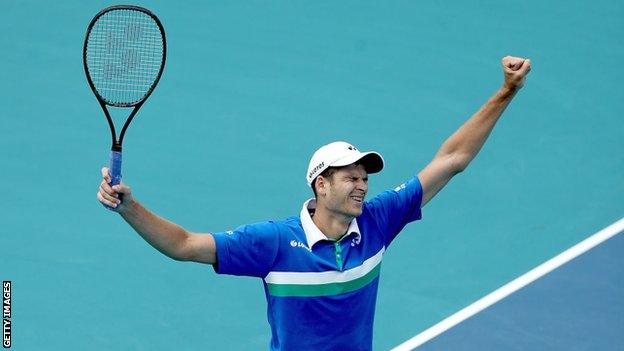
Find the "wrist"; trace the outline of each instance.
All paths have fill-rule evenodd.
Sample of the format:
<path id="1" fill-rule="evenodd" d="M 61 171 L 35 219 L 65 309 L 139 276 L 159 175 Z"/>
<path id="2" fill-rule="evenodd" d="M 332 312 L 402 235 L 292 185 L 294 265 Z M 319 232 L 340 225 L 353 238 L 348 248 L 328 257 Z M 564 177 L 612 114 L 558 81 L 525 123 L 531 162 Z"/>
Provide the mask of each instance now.
<path id="1" fill-rule="evenodd" d="M 122 202 L 119 206 L 117 212 L 122 215 L 126 215 L 134 211 L 136 211 L 138 204 L 134 199 L 133 197 L 129 196 L 127 197 L 129 198 L 124 198 Z"/>
<path id="2" fill-rule="evenodd" d="M 515 86 L 504 83 L 500 89 L 499 90 L 497 95 L 498 95 L 503 98 L 508 98 L 512 97 L 520 90 L 520 86 Z"/>

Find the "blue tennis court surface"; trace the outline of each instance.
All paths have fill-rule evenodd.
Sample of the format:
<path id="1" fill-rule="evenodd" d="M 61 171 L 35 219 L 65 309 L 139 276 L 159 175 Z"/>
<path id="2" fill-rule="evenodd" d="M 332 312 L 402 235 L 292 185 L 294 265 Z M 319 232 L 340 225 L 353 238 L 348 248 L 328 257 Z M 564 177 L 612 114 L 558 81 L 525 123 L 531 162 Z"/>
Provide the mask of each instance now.
<path id="1" fill-rule="evenodd" d="M 312 193 L 304 181 L 310 153 L 327 142 L 346 139 L 361 149 L 380 151 L 386 162 L 385 170 L 369 178 L 369 196 L 398 186 L 428 164 L 443 141 L 488 99 L 502 83 L 500 59 L 508 54 L 531 58 L 532 72 L 475 160 L 423 209 L 423 220 L 407 226 L 385 253 L 380 279 L 373 339 L 374 350 L 389 350 L 426 330 L 624 216 L 624 69 L 624 3 L 620 0 L 579 1 L 463 2 L 383 1 L 184 1 L 142 0 L 134 4 L 151 9 L 163 21 L 168 43 L 167 62 L 159 84 L 124 136 L 124 178 L 139 201 L 158 214 L 196 232 L 224 231 L 244 224 L 296 215 Z M 270 335 L 261 280 L 216 275 L 210 266 L 172 261 L 150 247 L 117 215 L 104 209 L 95 199 L 101 167 L 109 161 L 110 137 L 106 121 L 83 72 L 82 47 L 87 25 L 96 13 L 113 2 L 69 0 L 8 0 L 0 5 L 0 130 L 0 279 L 12 281 L 13 350 L 266 350 Z M 583 305 L 607 301 L 608 290 L 622 295 L 621 260 L 584 263 L 621 241 L 621 234 L 449 331 L 449 335 L 482 335 L 483 350 L 503 339 L 513 339 L 507 350 L 526 340 L 523 350 L 568 350 L 561 339 L 600 341 L 594 349 L 622 349 L 622 304 L 609 304 L 616 314 L 602 314 L 603 304 L 584 310 Z M 471 346 L 443 335 L 422 347 L 454 349 Z M 560 291 L 561 280 L 566 280 L 564 291 L 535 298 L 537 290 Z M 585 323 L 605 326 L 590 337 Z M 554 327 L 567 319 L 572 329 L 555 332 Z M 524 317 L 533 311 L 544 311 L 545 317 Z M 619 263 L 619 270 L 594 267 Z M 514 319 L 497 319 L 499 309 Z M 576 300 L 579 291 L 590 300 Z"/>
<path id="2" fill-rule="evenodd" d="M 493 293 L 412 339 L 394 350 L 505 350 L 624 350 L 624 334 L 622 329 L 624 325 L 624 286 L 622 282 L 624 278 L 624 234 L 624 218 L 611 227 L 606 241 L 580 254 L 574 247 L 566 252 L 573 259 L 560 266 L 526 286 L 472 316 L 472 306 L 482 305 L 495 298 Z M 455 317 L 463 320 L 454 325 L 451 320 Z M 551 264 L 559 264 L 552 260 L 536 270 Z"/>

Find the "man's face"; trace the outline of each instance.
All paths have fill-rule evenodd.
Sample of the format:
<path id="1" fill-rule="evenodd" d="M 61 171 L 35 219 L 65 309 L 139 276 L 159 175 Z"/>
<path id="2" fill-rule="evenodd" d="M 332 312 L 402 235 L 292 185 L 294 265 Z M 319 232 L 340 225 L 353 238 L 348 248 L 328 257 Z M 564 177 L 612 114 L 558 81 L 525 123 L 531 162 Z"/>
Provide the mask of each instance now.
<path id="1" fill-rule="evenodd" d="M 368 175 L 363 165 L 349 165 L 339 169 L 328 179 L 326 179 L 324 188 L 321 194 L 323 203 L 327 209 L 334 213 L 348 217 L 358 217 L 362 212 L 363 202 L 368 189 Z"/>

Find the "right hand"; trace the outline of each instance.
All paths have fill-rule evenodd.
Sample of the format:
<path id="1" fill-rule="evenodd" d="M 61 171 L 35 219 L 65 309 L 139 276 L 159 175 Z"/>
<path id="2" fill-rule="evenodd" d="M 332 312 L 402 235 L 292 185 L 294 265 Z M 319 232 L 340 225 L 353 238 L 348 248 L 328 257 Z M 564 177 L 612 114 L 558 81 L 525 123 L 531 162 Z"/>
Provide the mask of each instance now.
<path id="1" fill-rule="evenodd" d="M 531 60 L 520 57 L 507 56 L 503 58 L 501 63 L 503 67 L 504 75 L 504 85 L 510 89 L 515 91 L 523 87 L 526 77 L 529 73 L 531 69 Z"/>
<path id="2" fill-rule="evenodd" d="M 119 184 L 111 187 L 110 185 L 111 179 L 108 166 L 101 169 L 102 178 L 103 178 L 96 195 L 97 199 L 103 204 L 114 208 L 114 210 L 119 212 L 125 205 L 130 203 L 133 199 L 130 187 L 126 186 L 123 181 Z"/>

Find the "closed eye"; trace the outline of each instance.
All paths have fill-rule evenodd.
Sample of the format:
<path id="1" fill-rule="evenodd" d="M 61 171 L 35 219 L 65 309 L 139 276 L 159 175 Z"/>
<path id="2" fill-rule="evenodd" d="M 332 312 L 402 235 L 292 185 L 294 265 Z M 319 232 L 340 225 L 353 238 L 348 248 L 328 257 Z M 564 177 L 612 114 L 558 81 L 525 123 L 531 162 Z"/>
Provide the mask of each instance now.
<path id="1" fill-rule="evenodd" d="M 366 183 L 368 182 L 368 177 L 363 178 L 355 177 L 351 177 L 348 179 L 354 182 L 356 182 L 361 179 Z"/>

